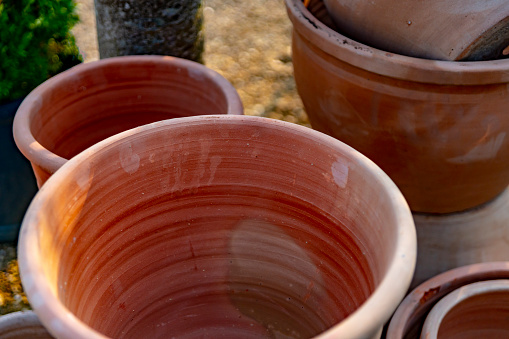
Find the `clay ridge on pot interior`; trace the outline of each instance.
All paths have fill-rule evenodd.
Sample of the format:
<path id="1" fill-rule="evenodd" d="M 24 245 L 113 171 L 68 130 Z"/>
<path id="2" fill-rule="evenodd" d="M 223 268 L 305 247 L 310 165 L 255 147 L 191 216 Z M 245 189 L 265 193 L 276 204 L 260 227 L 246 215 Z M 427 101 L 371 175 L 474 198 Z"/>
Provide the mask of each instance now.
<path id="1" fill-rule="evenodd" d="M 426 317 L 434 305 L 445 296 L 463 286 L 477 282 L 498 279 L 509 279 L 509 262 L 490 262 L 465 266 L 451 270 L 436 276 L 426 281 L 413 290 L 403 301 L 397 309 L 390 322 L 386 337 L 388 339 L 416 339 L 420 338 L 421 331 Z"/>
<path id="2" fill-rule="evenodd" d="M 16 143 L 21 151 L 31 162 L 40 187 L 52 174 L 69 159 L 86 148 L 107 137 L 134 127 L 156 121 L 173 118 L 206 114 L 243 114 L 242 104 L 237 92 L 229 82 L 216 72 L 196 62 L 168 56 L 126 56 L 105 59 L 77 66 L 46 81 L 29 94 L 22 103 L 15 116 L 13 130 Z"/>
<path id="3" fill-rule="evenodd" d="M 340 141 L 303 126 L 257 117 L 223 115 L 182 118 L 162 121 L 129 130 L 100 142 L 76 156 L 59 169 L 40 190 L 27 211 L 20 235 L 19 260 L 21 279 L 29 300 L 45 325 L 56 338 L 153 337 L 273 337 L 368 338 L 377 336 L 407 291 L 414 270 L 416 251 L 415 229 L 409 208 L 396 186 L 373 162 Z"/>
<path id="4" fill-rule="evenodd" d="M 307 8 L 298 0 L 286 0 L 287 10 L 294 27 L 292 45 L 294 72 L 298 90 L 313 128 L 326 133 L 350 145 L 378 164 L 395 181 L 414 212 L 445 213 L 461 211 L 477 206 L 494 198 L 509 185 L 509 123 L 507 90 L 509 81 L 509 59 L 477 62 L 453 62 L 419 59 L 386 52 L 358 43 L 335 31 L 332 22 L 322 1 L 312 0 Z"/>

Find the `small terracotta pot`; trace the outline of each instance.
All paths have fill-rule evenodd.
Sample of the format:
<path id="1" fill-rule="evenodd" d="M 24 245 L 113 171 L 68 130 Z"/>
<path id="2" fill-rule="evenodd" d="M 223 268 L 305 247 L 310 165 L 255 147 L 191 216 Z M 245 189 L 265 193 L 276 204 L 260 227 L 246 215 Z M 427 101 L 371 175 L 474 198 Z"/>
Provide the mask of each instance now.
<path id="1" fill-rule="evenodd" d="M 454 268 L 477 263 L 493 261 L 503 261 L 509 259 L 509 248 L 506 237 L 509 232 L 509 187 L 495 199 L 476 208 L 463 212 L 441 215 L 430 215 L 414 213 L 414 220 L 418 237 L 418 252 L 416 269 L 411 286 L 415 286 L 436 275 Z"/>
<path id="2" fill-rule="evenodd" d="M 407 291 L 413 272 L 416 253 L 415 229 L 410 211 L 402 195 L 386 174 L 364 156 L 337 140 L 302 126 L 264 118 L 243 116 L 209 116 L 167 120 L 132 129 L 98 143 L 67 162 L 40 190 L 26 213 L 20 235 L 19 260 L 21 279 L 29 301 L 45 326 L 56 338 L 225 337 L 280 337 L 363 338 L 376 337 Z"/>
<path id="3" fill-rule="evenodd" d="M 509 280 L 490 280 L 466 285 L 452 292 L 439 301 L 432 309 L 425 321 L 420 339 L 453 338 L 469 339 L 486 338 L 509 338 Z"/>
<path id="4" fill-rule="evenodd" d="M 31 162 L 39 187 L 60 167 L 69 159 L 93 144 L 110 136 L 134 127 L 161 120 L 180 117 L 208 114 L 243 114 L 242 103 L 236 91 L 230 83 L 216 72 L 198 63 L 168 56 L 126 56 L 107 59 L 79 65 L 44 82 L 27 96 L 16 113 L 13 129 L 15 141 L 19 149 Z"/>
<path id="5" fill-rule="evenodd" d="M 433 0 L 429 1 L 413 0 L 402 1 L 388 0 L 361 0 L 357 1 L 333 0 L 323 0 L 340 31 L 351 38 L 377 48 L 395 53 L 428 59 L 447 60 L 487 60 L 494 59 L 503 55 L 503 50 L 509 46 L 509 2 L 505 0 L 475 1 L 466 2 L 462 0 Z"/>
<path id="6" fill-rule="evenodd" d="M 405 298 L 396 311 L 389 324 L 386 339 L 419 339 L 425 319 L 432 308 L 438 302 L 445 296 L 454 291 L 466 285 L 482 281 L 504 279 L 509 279 L 509 262 L 491 262 L 464 266 L 448 271 L 432 278 L 423 283 L 416 288 Z"/>
<path id="7" fill-rule="evenodd" d="M 378 164 L 395 182 L 403 193 L 413 211 L 431 213 L 447 213 L 465 210 L 492 200 L 509 185 L 509 124 L 507 87 L 509 83 L 509 59 L 484 62 L 456 62 L 436 61 L 413 58 L 378 50 L 345 37 L 326 25 L 332 22 L 322 0 L 312 0 L 307 8 L 298 0 L 286 0 L 288 13 L 293 25 L 293 65 L 298 90 L 313 128 L 330 135 L 350 145 Z"/>
<path id="8" fill-rule="evenodd" d="M 51 339 L 53 338 L 46 330 L 39 321 L 37 315 L 32 311 L 20 311 L 0 316 L 0 337 L 3 339 Z"/>

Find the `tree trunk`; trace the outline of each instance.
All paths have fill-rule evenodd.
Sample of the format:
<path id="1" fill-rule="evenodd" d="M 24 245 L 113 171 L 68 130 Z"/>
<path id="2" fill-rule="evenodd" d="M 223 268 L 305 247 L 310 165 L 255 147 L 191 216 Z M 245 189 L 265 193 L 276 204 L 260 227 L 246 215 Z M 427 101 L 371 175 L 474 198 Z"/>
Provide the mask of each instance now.
<path id="1" fill-rule="evenodd" d="M 204 45 L 202 0 L 95 0 L 99 49 L 100 57 L 105 58 L 126 55 L 139 55 L 143 54 L 170 55 L 201 62 Z"/>

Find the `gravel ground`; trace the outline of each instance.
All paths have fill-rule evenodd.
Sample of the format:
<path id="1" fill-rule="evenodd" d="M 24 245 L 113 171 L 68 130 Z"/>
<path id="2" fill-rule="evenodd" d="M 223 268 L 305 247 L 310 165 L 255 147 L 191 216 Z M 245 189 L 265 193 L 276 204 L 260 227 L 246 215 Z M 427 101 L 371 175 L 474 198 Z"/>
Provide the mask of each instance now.
<path id="1" fill-rule="evenodd" d="M 235 0 L 204 0 L 205 65 L 227 78 L 238 91 L 244 105 L 246 115 L 254 115 L 278 119 L 309 126 L 308 120 L 295 87 L 291 55 L 291 24 L 287 16 L 283 0 L 259 0 L 255 1 Z M 28 304 L 22 291 L 17 270 L 15 247 L 8 244 L 0 244 L 0 315 L 14 311 L 28 308 Z M 93 0 L 77 0 L 77 10 L 81 21 L 73 30 L 78 45 L 86 62 L 94 61 L 99 59 Z"/>

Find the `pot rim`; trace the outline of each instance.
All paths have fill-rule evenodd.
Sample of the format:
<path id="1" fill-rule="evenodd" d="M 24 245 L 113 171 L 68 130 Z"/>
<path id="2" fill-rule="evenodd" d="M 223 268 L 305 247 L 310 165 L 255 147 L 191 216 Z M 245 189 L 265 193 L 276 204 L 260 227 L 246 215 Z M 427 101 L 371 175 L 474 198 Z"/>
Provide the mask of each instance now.
<path id="1" fill-rule="evenodd" d="M 293 25 L 294 30 L 313 45 L 335 58 L 354 66 L 380 75 L 413 82 L 446 85 L 485 85 L 509 82 L 509 59 L 504 59 L 485 61 L 473 61 L 465 62 L 424 59 L 397 54 L 374 48 L 351 39 L 328 27 L 314 16 L 304 5 L 301 0 L 285 0 L 288 15 Z"/>
<path id="2" fill-rule="evenodd" d="M 488 280 L 474 283 L 463 286 L 453 291 L 440 300 L 432 309 L 426 318 L 422 331 L 421 338 L 437 338 L 440 328 L 445 317 L 451 310 L 462 302 L 473 297 L 480 296 L 487 294 L 498 292 L 504 292 L 504 294 L 509 294 L 509 280 L 505 279 L 500 279 L 498 280 Z"/>
<path id="3" fill-rule="evenodd" d="M 0 330 L 4 330 L 11 327 L 13 325 L 36 326 L 41 326 L 41 325 L 35 313 L 31 310 L 23 310 L 21 311 L 17 311 L 6 314 L 0 316 Z"/>
<path id="4" fill-rule="evenodd" d="M 210 79 L 222 90 L 226 99 L 228 115 L 243 115 L 243 106 L 240 97 L 231 83 L 217 72 L 199 63 L 189 60 L 171 56 L 149 55 L 136 55 L 134 56 L 122 56 L 103 59 L 87 63 L 82 63 L 54 76 L 41 84 L 26 96 L 16 113 L 13 124 L 13 133 L 15 142 L 18 148 L 29 161 L 39 166 L 49 173 L 53 173 L 69 160 L 50 151 L 40 144 L 34 137 L 31 130 L 31 123 L 38 110 L 38 106 L 42 105 L 42 100 L 63 82 L 69 81 L 73 79 L 80 79 L 81 75 L 93 72 L 98 69 L 134 64 L 142 64 L 163 65 L 168 64 L 187 69 L 196 70 Z"/>
<path id="5" fill-rule="evenodd" d="M 396 237 L 394 247 L 394 252 L 385 275 L 376 289 L 358 309 L 337 325 L 317 337 L 324 338 L 356 338 L 372 335 L 382 328 L 405 295 L 412 279 L 416 260 L 416 233 L 411 212 L 401 192 L 388 176 L 369 159 L 349 146 L 327 135 L 303 126 L 287 122 L 253 116 L 209 115 L 178 118 L 156 122 L 131 129 L 110 137 L 92 146 L 74 157 L 61 167 L 43 186 L 37 194 L 28 209 L 22 224 L 18 249 L 20 275 L 28 298 L 41 321 L 53 335 L 58 337 L 67 331 L 72 331 L 72 338 L 106 338 L 105 336 L 90 328 L 83 323 L 61 304 L 55 292 L 45 278 L 41 257 L 33 252 L 38 250 L 39 242 L 36 233 L 39 218 L 38 211 L 53 192 L 58 191 L 65 178 L 69 177 L 75 169 L 87 161 L 90 155 L 98 152 L 123 139 L 152 130 L 170 128 L 175 125 L 238 123 L 246 123 L 262 128 L 271 128 L 282 132 L 288 130 L 297 135 L 308 135 L 318 143 L 332 145 L 379 179 L 388 196 L 396 218 Z M 365 319 L 373 319 L 367 326 Z"/>
<path id="6" fill-rule="evenodd" d="M 405 338 L 409 330 L 415 325 L 422 321 L 431 308 L 444 296 L 460 287 L 474 282 L 499 279 L 509 279 L 509 261 L 501 261 L 497 262 L 488 262 L 469 265 L 453 269 L 440 274 L 422 283 L 407 295 L 395 312 L 389 324 L 386 339 L 398 339 Z"/>

